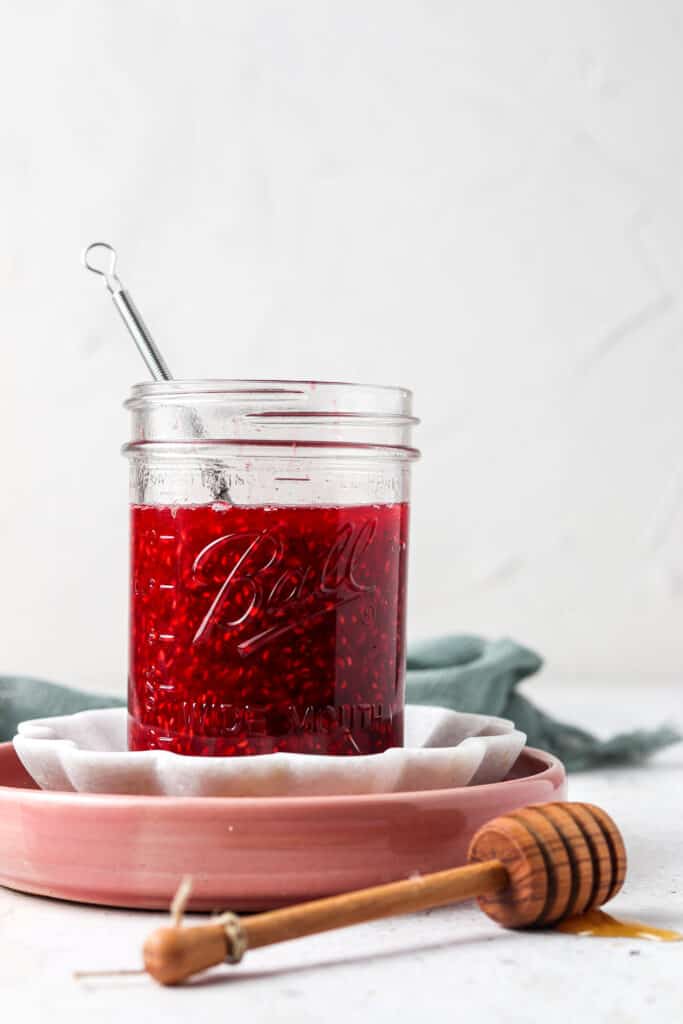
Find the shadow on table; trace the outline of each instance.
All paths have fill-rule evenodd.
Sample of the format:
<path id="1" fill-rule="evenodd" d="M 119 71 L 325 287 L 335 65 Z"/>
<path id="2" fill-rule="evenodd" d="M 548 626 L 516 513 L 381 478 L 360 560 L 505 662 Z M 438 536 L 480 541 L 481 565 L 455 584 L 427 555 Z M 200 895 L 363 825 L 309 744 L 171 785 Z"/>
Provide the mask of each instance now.
<path id="1" fill-rule="evenodd" d="M 410 943 L 395 946 L 392 949 L 330 959 L 311 961 L 297 965 L 258 969 L 249 968 L 230 971 L 229 969 L 205 974 L 185 983 L 185 987 L 201 987 L 224 984 L 234 984 L 251 981 L 261 981 L 268 978 L 300 974 L 311 970 L 315 971 L 358 964 L 376 963 L 407 954 L 417 955 L 440 950 L 452 949 L 459 946 L 490 943 L 508 938 L 510 933 L 502 931 L 491 935 L 465 936 L 431 942 L 421 943 L 417 946 Z"/>

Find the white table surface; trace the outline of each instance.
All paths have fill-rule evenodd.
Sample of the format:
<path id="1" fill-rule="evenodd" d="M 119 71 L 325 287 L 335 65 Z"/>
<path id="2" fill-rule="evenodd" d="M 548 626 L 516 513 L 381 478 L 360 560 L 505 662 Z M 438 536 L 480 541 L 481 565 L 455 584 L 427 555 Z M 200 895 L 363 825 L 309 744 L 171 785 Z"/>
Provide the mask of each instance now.
<path id="1" fill-rule="evenodd" d="M 164 990 L 145 976 L 77 979 L 74 971 L 138 967 L 143 937 L 167 919 L 162 914 L 101 909 L 28 896 L 0 889 L 0 991 L 5 1018 L 43 1022 L 175 1021 L 312 1022 L 470 1020 L 485 1022 L 596 1022 L 612 1024 L 653 1021 L 677 1022 L 683 1020 L 683 944 L 505 932 L 469 905 L 374 923 L 252 952 L 237 968 L 221 967 L 182 989 Z M 616 915 L 683 931 L 683 744 L 657 755 L 647 766 L 581 774 L 570 778 L 570 798 L 602 804 L 621 825 L 631 862 L 626 886 L 610 907 Z M 547 706 L 581 724 L 592 722 L 598 732 L 655 724 L 666 718 L 683 724 L 682 688 L 558 687 L 537 683 L 525 687 Z"/>

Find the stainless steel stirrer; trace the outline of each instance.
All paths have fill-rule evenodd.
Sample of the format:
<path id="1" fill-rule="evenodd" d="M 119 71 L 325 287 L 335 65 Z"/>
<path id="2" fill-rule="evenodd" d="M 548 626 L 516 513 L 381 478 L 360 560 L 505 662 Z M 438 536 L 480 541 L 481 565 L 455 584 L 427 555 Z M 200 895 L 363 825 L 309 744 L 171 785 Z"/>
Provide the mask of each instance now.
<path id="1" fill-rule="evenodd" d="M 162 355 L 154 341 L 140 313 L 129 294 L 122 284 L 116 272 L 117 254 L 113 246 L 105 242 L 94 242 L 87 247 L 83 254 L 84 265 L 90 271 L 103 277 L 114 304 L 122 318 L 154 380 L 172 380 L 172 375 Z"/>
<path id="2" fill-rule="evenodd" d="M 83 263 L 88 270 L 103 277 L 113 302 L 135 343 L 148 369 L 154 380 L 173 380 L 172 375 L 165 360 L 153 339 L 139 311 L 116 273 L 117 253 L 113 246 L 105 242 L 93 242 L 83 252 Z M 206 470 L 206 480 L 216 501 L 230 502 L 230 495 L 225 474 L 219 463 Z M 201 440 L 206 436 L 206 431 L 196 411 L 192 411 L 190 417 L 196 437 Z"/>

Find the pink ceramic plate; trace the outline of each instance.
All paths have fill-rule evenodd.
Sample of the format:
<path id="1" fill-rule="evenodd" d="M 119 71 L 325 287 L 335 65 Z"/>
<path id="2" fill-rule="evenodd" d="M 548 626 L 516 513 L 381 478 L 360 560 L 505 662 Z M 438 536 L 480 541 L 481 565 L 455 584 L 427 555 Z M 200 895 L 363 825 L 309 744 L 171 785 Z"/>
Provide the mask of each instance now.
<path id="1" fill-rule="evenodd" d="M 481 824 L 495 816 L 528 804 L 566 799 L 566 777 L 562 764 L 549 754 L 526 747 L 504 782 L 424 792 L 300 798 L 188 798 L 60 793 L 39 790 L 19 762 L 11 743 L 0 744 L 0 884 L 29 893 L 115 906 L 147 908 L 166 908 L 183 874 L 194 876 L 193 909 L 258 910 L 463 864 L 471 836 Z"/>

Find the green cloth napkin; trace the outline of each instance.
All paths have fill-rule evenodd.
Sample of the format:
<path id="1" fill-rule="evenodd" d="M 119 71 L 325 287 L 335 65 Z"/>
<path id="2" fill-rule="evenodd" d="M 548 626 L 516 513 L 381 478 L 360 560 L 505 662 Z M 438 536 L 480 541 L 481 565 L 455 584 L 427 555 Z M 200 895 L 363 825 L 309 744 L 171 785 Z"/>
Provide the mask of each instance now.
<path id="1" fill-rule="evenodd" d="M 12 739 L 16 733 L 18 723 L 25 720 L 71 714 L 85 709 L 121 706 L 126 702 L 117 697 L 99 695 L 29 677 L 0 676 L 0 743 Z"/>
<path id="2" fill-rule="evenodd" d="M 637 763 L 657 751 L 683 739 L 677 730 L 667 726 L 618 734 L 607 740 L 601 740 L 586 730 L 561 722 L 538 708 L 517 690 L 519 682 L 541 670 L 543 661 L 537 653 L 509 639 L 488 640 L 477 636 L 457 635 L 442 637 L 412 645 L 408 654 L 407 701 L 412 704 L 439 705 L 462 711 L 495 715 L 512 719 L 518 729 L 526 733 L 528 745 L 549 751 L 560 758 L 568 770 L 578 771 L 605 765 Z"/>
<path id="3" fill-rule="evenodd" d="M 517 690 L 518 684 L 541 669 L 542 660 L 535 652 L 508 639 L 488 640 L 475 636 L 458 635 L 443 637 L 412 645 L 408 655 L 407 700 L 410 704 L 437 705 L 462 711 L 495 715 L 512 719 L 517 727 L 527 734 L 529 745 L 547 750 L 558 756 L 569 770 L 581 770 L 598 766 L 638 762 L 654 752 L 681 739 L 677 731 L 668 727 L 620 734 L 608 740 L 601 740 L 585 730 L 561 722 L 540 710 Z M 124 704 L 120 698 L 105 697 L 35 679 L 18 677 L 0 677 L 0 740 L 12 739 L 19 720 L 68 714 L 85 709 Z"/>

